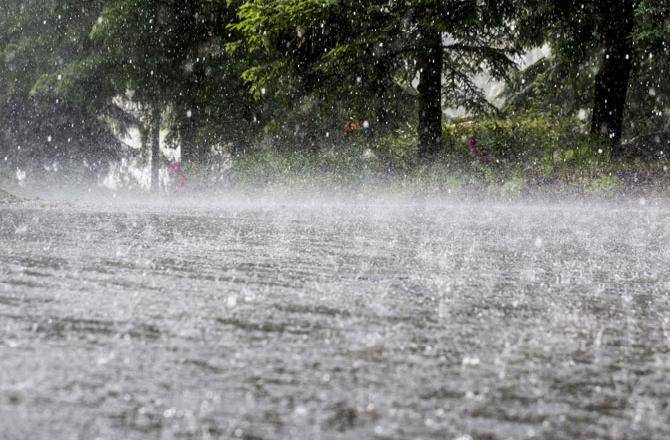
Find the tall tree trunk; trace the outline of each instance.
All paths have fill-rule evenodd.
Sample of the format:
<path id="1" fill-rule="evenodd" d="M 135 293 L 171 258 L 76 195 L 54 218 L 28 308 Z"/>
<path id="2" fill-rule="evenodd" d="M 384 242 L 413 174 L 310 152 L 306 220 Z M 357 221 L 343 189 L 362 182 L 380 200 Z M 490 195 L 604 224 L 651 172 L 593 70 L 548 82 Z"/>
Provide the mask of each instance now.
<path id="1" fill-rule="evenodd" d="M 442 128 L 442 82 L 443 62 L 441 34 L 434 30 L 425 30 L 418 57 L 418 66 L 420 70 L 418 90 L 419 96 L 419 111 L 418 132 L 419 144 L 418 149 L 420 158 L 429 158 L 435 155 L 439 150 L 441 142 Z"/>
<path id="2" fill-rule="evenodd" d="M 623 121 L 632 64 L 632 34 L 634 26 L 634 16 L 636 0 L 601 0 L 600 5 L 600 16 L 603 56 L 601 68 L 596 77 L 591 125 L 592 134 L 608 137 L 612 147 L 612 153 L 615 158 L 622 155 L 621 144 Z"/>
<path id="3" fill-rule="evenodd" d="M 154 193 L 158 193 L 159 189 L 159 179 L 160 157 L 160 136 L 161 114 L 160 105 L 155 105 L 152 110 L 151 123 L 151 191 Z"/>
<path id="4" fill-rule="evenodd" d="M 172 2 L 172 13 L 179 18 L 175 26 L 175 35 L 182 35 L 177 47 L 176 53 L 183 56 L 181 63 L 186 66 L 190 66 L 181 77 L 181 90 L 184 94 L 180 104 L 177 109 L 179 113 L 178 130 L 181 143 L 181 161 L 183 165 L 206 160 L 204 148 L 196 142 L 197 130 L 200 123 L 200 117 L 199 106 L 195 104 L 198 87 L 198 82 L 205 74 L 203 68 L 192 62 L 200 57 L 199 52 L 201 48 L 200 37 L 194 30 L 198 28 L 198 23 L 202 19 L 197 12 L 201 9 L 201 2 L 195 1 Z"/>
<path id="5" fill-rule="evenodd" d="M 150 128 L 146 126 L 143 122 L 139 127 L 140 134 L 141 150 L 141 157 L 143 166 L 150 162 L 150 155 L 151 157 L 149 140 L 150 134 Z"/>

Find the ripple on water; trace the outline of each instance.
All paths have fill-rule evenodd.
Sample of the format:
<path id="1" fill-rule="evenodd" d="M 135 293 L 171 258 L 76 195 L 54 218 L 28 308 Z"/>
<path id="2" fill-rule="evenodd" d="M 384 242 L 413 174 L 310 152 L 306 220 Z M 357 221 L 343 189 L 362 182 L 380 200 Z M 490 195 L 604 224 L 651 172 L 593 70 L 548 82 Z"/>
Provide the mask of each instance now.
<path id="1" fill-rule="evenodd" d="M 669 207 L 665 206 L 622 207 L 615 203 L 499 205 L 426 203 L 422 205 L 234 206 L 213 209 L 145 208 L 0 208 L 0 411 L 0 438 L 260 438 L 454 438 L 491 439 L 524 438 L 662 439 L 670 437 L 670 298 Z"/>

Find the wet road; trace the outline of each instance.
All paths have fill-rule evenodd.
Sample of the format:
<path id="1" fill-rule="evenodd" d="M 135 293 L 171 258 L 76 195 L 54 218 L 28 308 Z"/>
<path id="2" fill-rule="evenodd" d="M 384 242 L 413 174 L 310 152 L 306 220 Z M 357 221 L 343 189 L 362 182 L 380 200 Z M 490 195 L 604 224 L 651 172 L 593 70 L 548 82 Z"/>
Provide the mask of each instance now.
<path id="1" fill-rule="evenodd" d="M 309 439 L 313 438 L 448 439 L 670 438 L 670 201 L 498 204 L 429 201 L 418 203 L 358 201 L 329 203 L 226 203 L 216 207 L 139 205 L 41 205 L 34 203 L 0 206 L 0 439 Z"/>

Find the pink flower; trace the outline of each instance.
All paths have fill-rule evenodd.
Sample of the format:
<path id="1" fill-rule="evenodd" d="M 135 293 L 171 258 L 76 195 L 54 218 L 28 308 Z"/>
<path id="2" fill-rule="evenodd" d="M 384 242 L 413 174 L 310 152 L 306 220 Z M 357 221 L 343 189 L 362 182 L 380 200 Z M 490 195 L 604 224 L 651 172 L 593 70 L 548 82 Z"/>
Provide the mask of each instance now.
<path id="1" fill-rule="evenodd" d="M 488 154 L 487 154 L 481 158 L 482 161 L 488 163 L 492 162 L 492 156 Z"/>
<path id="2" fill-rule="evenodd" d="M 470 149 L 472 157 L 476 157 L 479 155 L 479 151 L 477 147 L 478 142 L 476 138 L 472 138 L 468 140 L 468 145 Z"/>
<path id="3" fill-rule="evenodd" d="M 176 161 L 168 164 L 168 175 L 171 177 L 180 173 L 181 171 L 181 163 L 180 161 Z"/>

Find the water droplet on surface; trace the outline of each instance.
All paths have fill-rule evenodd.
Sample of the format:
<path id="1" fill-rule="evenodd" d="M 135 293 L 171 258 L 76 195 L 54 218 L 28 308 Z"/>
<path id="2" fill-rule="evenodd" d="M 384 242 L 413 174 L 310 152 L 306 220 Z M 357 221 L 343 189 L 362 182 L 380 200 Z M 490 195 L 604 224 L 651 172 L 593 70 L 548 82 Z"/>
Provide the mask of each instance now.
<path id="1" fill-rule="evenodd" d="M 298 406 L 295 410 L 294 413 L 296 416 L 301 417 L 305 417 L 308 413 L 308 409 L 302 406 Z"/>
<path id="2" fill-rule="evenodd" d="M 237 296 L 235 295 L 229 295 L 226 301 L 226 306 L 229 308 L 233 308 L 237 306 Z"/>
<path id="3" fill-rule="evenodd" d="M 477 357 L 473 357 L 465 356 L 462 361 L 462 365 L 466 367 L 470 367 L 479 366 L 480 364 L 480 359 Z"/>

